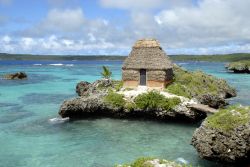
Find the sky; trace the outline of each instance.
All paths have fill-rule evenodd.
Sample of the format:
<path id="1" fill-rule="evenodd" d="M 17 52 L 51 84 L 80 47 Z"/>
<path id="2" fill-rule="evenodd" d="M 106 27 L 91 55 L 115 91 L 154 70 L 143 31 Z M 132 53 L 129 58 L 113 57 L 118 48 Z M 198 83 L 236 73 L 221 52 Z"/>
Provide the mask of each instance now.
<path id="1" fill-rule="evenodd" d="M 169 54 L 215 54 L 238 53 L 250 53 L 250 0 L 0 0 L 0 53 L 40 54 L 87 55 L 127 55 L 131 49 L 136 40 L 146 38 L 153 38 L 159 40 L 163 49 Z"/>

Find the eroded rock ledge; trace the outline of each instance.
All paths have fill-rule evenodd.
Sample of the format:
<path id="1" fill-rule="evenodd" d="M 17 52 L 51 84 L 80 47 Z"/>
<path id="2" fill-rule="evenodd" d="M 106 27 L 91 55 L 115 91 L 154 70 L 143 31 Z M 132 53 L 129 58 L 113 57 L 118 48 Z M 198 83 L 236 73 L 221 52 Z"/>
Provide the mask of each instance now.
<path id="1" fill-rule="evenodd" d="M 217 113 L 207 118 L 198 129 L 194 132 L 192 140 L 192 144 L 196 149 L 200 156 L 201 157 L 208 160 L 239 164 L 250 163 L 250 107 L 236 106 L 232 106 L 227 109 L 221 110 Z"/>
<path id="2" fill-rule="evenodd" d="M 250 73 L 250 60 L 244 60 L 246 61 L 242 61 L 234 62 L 230 63 L 225 66 L 226 69 L 235 73 Z"/>
<path id="3" fill-rule="evenodd" d="M 94 117 L 105 116 L 119 118 L 146 118 L 162 120 L 176 119 L 191 120 L 199 120 L 205 117 L 206 113 L 195 111 L 187 107 L 188 102 L 193 103 L 193 101 L 189 100 L 182 99 L 182 102 L 172 108 L 167 110 L 162 108 L 150 108 L 144 109 L 129 105 L 133 103 L 133 95 L 128 97 L 125 93 L 133 90 L 123 90 L 116 93 L 113 95 L 119 95 L 123 96 L 125 103 L 122 105 L 116 105 L 116 102 L 112 103 L 106 101 L 105 99 L 109 94 L 109 89 L 115 89 L 119 84 L 113 82 L 108 80 L 99 80 L 91 84 L 86 82 L 80 82 L 76 87 L 76 91 L 80 97 L 64 101 L 60 108 L 59 114 L 63 117 L 79 118 Z"/>

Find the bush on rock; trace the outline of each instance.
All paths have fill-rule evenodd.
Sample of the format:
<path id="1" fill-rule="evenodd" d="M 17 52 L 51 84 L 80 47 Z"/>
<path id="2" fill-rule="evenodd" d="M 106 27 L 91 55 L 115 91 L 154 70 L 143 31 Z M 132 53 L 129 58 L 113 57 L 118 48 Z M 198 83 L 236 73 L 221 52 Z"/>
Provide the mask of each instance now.
<path id="1" fill-rule="evenodd" d="M 182 101 L 178 98 L 166 98 L 163 94 L 162 96 L 159 92 L 153 91 L 149 91 L 151 92 L 141 94 L 136 97 L 135 99 L 135 103 L 138 108 L 148 110 L 163 109 L 168 111 L 169 110 L 170 110 L 181 102 Z"/>
<path id="2" fill-rule="evenodd" d="M 123 95 L 116 93 L 112 91 L 107 92 L 109 93 L 104 97 L 104 102 L 112 106 L 112 107 L 123 108 L 126 102 L 123 98 Z"/>

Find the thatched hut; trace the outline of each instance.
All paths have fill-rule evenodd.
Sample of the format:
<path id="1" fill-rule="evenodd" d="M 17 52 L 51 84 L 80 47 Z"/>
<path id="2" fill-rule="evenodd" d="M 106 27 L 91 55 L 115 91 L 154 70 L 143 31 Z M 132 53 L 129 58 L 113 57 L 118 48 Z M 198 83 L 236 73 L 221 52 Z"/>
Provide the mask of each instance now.
<path id="1" fill-rule="evenodd" d="M 162 49 L 158 41 L 153 39 L 144 39 L 142 40 L 138 40 L 133 47 L 131 52 L 124 62 L 122 68 L 122 79 L 124 83 L 124 87 L 134 88 L 140 85 L 149 87 L 154 88 L 164 88 L 167 84 L 171 82 L 173 78 L 173 65 L 169 58 L 166 54 Z"/>

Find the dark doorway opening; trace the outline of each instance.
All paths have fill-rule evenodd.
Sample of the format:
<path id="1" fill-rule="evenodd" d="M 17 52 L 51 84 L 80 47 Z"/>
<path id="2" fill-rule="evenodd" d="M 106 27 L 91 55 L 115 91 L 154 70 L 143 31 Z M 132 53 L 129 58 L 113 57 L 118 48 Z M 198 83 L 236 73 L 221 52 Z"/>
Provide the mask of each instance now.
<path id="1" fill-rule="evenodd" d="M 140 85 L 146 86 L 146 69 L 140 69 Z"/>

